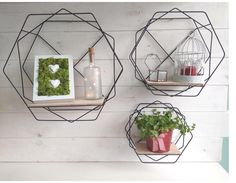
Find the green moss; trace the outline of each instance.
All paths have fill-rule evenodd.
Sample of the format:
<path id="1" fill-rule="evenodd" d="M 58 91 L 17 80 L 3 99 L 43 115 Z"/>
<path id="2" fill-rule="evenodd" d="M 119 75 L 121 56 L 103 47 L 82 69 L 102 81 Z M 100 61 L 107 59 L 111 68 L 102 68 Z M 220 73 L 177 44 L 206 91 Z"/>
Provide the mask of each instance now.
<path id="1" fill-rule="evenodd" d="M 47 58 L 45 59 L 39 59 L 39 63 L 38 80 L 38 96 L 44 96 L 63 95 L 67 95 L 70 93 L 69 84 L 69 62 L 67 58 L 57 58 L 59 59 L 51 58 Z M 50 82 L 50 80 L 55 80 L 58 79 L 60 80 L 60 84 L 57 88 L 53 88 Z M 54 65 L 57 64 L 59 65 L 59 68 L 57 72 L 53 73 L 50 71 L 49 66 L 50 65 Z"/>

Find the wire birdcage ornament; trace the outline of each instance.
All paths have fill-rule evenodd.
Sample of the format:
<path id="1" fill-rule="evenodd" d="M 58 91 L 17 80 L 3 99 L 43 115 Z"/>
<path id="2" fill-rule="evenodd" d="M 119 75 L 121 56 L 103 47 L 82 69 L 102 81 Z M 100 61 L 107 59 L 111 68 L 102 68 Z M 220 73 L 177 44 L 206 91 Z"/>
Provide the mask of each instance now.
<path id="1" fill-rule="evenodd" d="M 188 38 L 179 44 L 174 54 L 175 62 L 175 64 L 174 81 L 178 82 L 197 83 L 203 83 L 204 81 L 204 68 L 206 56 L 206 50 L 205 46 L 201 40 L 195 37 L 195 34 L 191 34 Z"/>

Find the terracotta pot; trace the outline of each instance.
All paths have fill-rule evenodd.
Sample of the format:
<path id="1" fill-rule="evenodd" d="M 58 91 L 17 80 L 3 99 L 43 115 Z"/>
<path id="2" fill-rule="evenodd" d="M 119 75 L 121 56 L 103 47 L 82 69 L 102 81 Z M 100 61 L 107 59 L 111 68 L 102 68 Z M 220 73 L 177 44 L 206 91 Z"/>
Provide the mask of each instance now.
<path id="1" fill-rule="evenodd" d="M 181 75 L 189 75 L 193 76 L 197 75 L 197 71 L 196 67 L 192 66 L 188 66 L 183 69 L 181 69 Z"/>
<path id="2" fill-rule="evenodd" d="M 159 153 L 168 152 L 170 149 L 171 142 L 173 130 L 170 130 L 170 131 L 162 133 L 157 137 L 150 137 L 146 139 L 146 143 L 147 147 L 150 151 Z"/>

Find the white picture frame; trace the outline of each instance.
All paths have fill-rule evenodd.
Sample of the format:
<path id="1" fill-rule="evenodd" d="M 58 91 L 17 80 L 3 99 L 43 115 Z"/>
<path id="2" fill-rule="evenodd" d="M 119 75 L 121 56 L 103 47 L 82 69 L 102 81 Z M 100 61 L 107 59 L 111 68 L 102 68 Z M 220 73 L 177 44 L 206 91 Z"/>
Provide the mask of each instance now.
<path id="1" fill-rule="evenodd" d="M 66 100 L 71 101 L 75 99 L 75 95 L 74 80 L 73 60 L 73 57 L 70 55 L 37 55 L 39 56 L 35 56 L 34 65 L 34 74 L 33 93 L 33 101 L 34 103 L 41 102 L 49 102 L 64 101 Z M 56 58 L 54 59 L 61 58 L 67 58 L 68 60 L 69 78 L 69 87 L 70 93 L 67 95 L 59 95 L 43 96 L 39 96 L 38 93 L 38 88 L 39 82 L 38 84 L 39 66 L 39 59 L 45 59 L 47 58 Z"/>

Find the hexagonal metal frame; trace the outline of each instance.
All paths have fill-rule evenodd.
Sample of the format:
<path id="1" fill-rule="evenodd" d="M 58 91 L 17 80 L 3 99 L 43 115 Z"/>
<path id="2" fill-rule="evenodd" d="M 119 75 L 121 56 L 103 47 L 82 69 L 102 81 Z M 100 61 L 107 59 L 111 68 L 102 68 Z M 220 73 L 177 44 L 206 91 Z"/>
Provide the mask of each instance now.
<path id="1" fill-rule="evenodd" d="M 22 26 L 14 44 L 7 59 L 3 68 L 3 72 L 14 89 L 20 97 L 33 116 L 37 121 L 66 121 L 72 123 L 76 121 L 92 121 L 96 120 L 99 116 L 105 104 L 110 100 L 116 96 L 116 84 L 121 75 L 123 71 L 123 66 L 118 57 L 115 51 L 115 41 L 113 37 L 107 33 L 103 31 L 101 27 L 93 14 L 94 13 L 74 13 L 64 8 L 62 8 L 54 13 L 28 14 Z M 58 54 L 61 53 L 53 47 L 49 42 L 40 35 L 40 32 L 45 22 L 58 22 L 85 23 L 101 33 L 101 37 L 100 37 L 90 46 L 93 47 L 103 38 L 104 38 L 112 52 L 113 78 L 112 84 L 106 96 L 102 105 L 84 106 L 75 106 L 78 108 L 64 107 L 66 106 L 56 107 L 35 107 L 29 106 L 29 104 L 34 102 L 25 95 L 25 85 L 23 73 L 33 86 L 33 83 L 29 76 L 27 72 L 25 67 L 27 62 L 28 57 L 35 42 L 37 38 L 40 39 L 48 46 Z M 16 87 L 14 83 L 8 75 L 6 71 L 7 66 L 12 54 L 15 49 L 17 49 L 21 82 L 21 87 Z M 23 62 L 22 61 L 20 51 L 20 41 L 24 39 L 27 35 L 33 35 L 35 36 L 30 46 L 25 58 Z M 42 21 L 36 26 L 30 30 L 25 30 L 24 28 L 28 19 L 33 16 L 47 16 L 49 17 Z M 51 113 L 60 119 L 42 119 L 41 117 L 37 117 L 32 108 L 40 108 L 46 111 Z M 80 116 L 75 119 L 69 119 L 58 114 L 57 111 L 71 111 L 69 110 L 84 112 Z M 69 20 L 50 20 L 54 17 L 59 16 L 66 16 L 68 15 L 73 16 L 76 20 L 73 19 Z M 88 53 L 88 50 L 74 65 L 73 67 L 77 73 L 83 77 L 83 76 L 76 67 Z M 96 112 L 95 117 L 84 119 L 83 118 L 92 112 Z M 91 16 L 88 21 L 80 16 L 85 15 Z M 117 66 L 119 66 L 119 70 L 116 71 Z M 21 88 L 22 90 L 18 89 Z"/>
<path id="2" fill-rule="evenodd" d="M 159 11 L 155 12 L 151 19 L 147 23 L 147 24 L 136 32 L 135 37 L 135 45 L 132 50 L 129 56 L 129 59 L 134 67 L 135 71 L 135 76 L 139 81 L 143 82 L 147 89 L 151 91 L 153 95 L 176 97 L 174 96 L 183 97 L 194 97 L 198 96 L 206 85 L 209 80 L 222 62 L 225 56 L 225 52 L 222 45 L 210 20 L 206 12 L 202 11 L 182 11 L 178 8 L 174 8 L 169 11 Z M 196 28 L 192 30 L 188 36 L 183 39 L 185 40 L 192 34 L 196 31 L 199 33 L 200 37 L 204 44 L 208 52 L 208 56 L 204 62 L 209 64 L 209 72 L 207 77 L 204 81 L 204 84 L 201 86 L 195 85 L 190 85 L 180 89 L 173 89 L 173 87 L 177 85 L 171 85 L 167 86 L 160 83 L 156 86 L 148 84 L 144 75 L 140 69 L 137 64 L 137 48 L 145 33 L 148 33 L 158 46 L 166 55 L 165 59 L 158 65 L 156 69 L 158 69 L 161 65 L 163 63 L 169 58 L 172 62 L 175 62 L 171 56 L 177 48 L 176 46 L 169 54 L 164 48 L 148 30 L 149 26 L 159 20 L 172 20 L 176 19 L 192 20 L 193 24 Z M 214 43 L 219 45 L 222 51 L 222 55 L 219 59 L 215 67 L 212 69 L 212 61 L 211 63 L 212 55 L 213 39 L 217 40 Z M 206 25 L 204 25 L 189 15 L 190 13 L 199 14 L 203 14 L 206 18 L 208 22 Z M 209 31 L 211 35 L 209 47 L 207 44 L 201 32 L 201 29 Z M 183 17 L 170 17 L 172 18 L 165 17 L 169 14 L 180 14 L 185 16 Z M 200 89 L 192 94 L 186 94 L 187 91 L 197 87 Z M 155 17 L 160 14 L 157 18 Z"/>
<path id="3" fill-rule="evenodd" d="M 176 115 L 182 119 L 183 123 L 187 124 L 185 116 L 184 116 L 178 108 L 169 103 L 162 103 L 161 101 L 157 100 L 151 103 L 140 103 L 136 108 L 133 113 L 129 116 L 129 120 L 125 126 L 126 136 L 129 142 L 129 146 L 132 148 L 139 159 L 142 163 L 158 163 L 162 164 L 169 163 L 176 163 L 182 155 L 185 150 L 193 138 L 193 136 L 192 132 L 188 133 L 184 135 L 179 134 L 177 138 L 171 143 L 175 144 L 180 152 L 181 153 L 177 155 L 175 154 L 169 154 L 165 155 L 159 154 L 153 155 L 153 153 L 148 154 L 139 154 L 136 150 L 136 144 L 140 142 L 141 140 L 142 139 L 136 140 L 135 141 L 136 135 L 137 134 L 133 134 L 132 130 L 133 130 L 136 118 L 140 116 L 147 111 L 144 110 L 148 109 L 150 110 L 155 109 L 168 110 L 174 111 Z M 169 160 L 165 160 L 168 159 L 169 157 Z"/>

